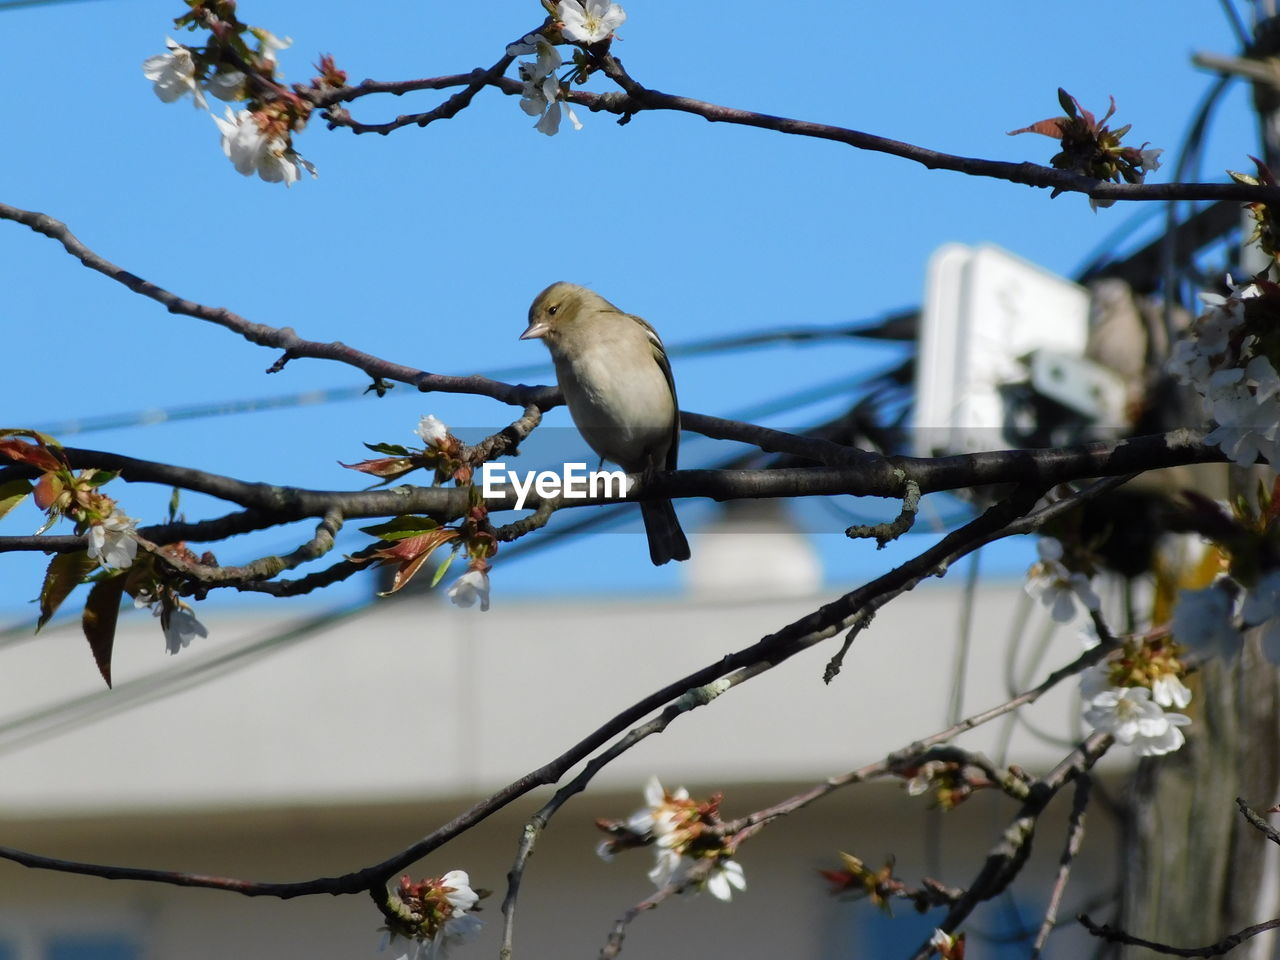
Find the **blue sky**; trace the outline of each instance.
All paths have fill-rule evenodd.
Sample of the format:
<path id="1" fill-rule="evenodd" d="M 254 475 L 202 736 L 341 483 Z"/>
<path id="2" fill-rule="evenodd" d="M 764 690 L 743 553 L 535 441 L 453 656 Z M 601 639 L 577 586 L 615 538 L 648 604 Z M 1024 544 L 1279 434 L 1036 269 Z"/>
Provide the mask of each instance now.
<path id="1" fill-rule="evenodd" d="M 241 177 L 222 155 L 213 121 L 186 102 L 162 105 L 140 73 L 141 60 L 162 50 L 183 3 L 96 1 L 0 10 L 0 74 L 10 92 L 5 150 L 0 151 L 0 200 L 57 216 L 103 256 L 183 296 L 434 372 L 463 374 L 545 362 L 542 346 L 517 340 L 532 295 L 557 278 L 584 283 L 652 322 L 670 345 L 797 324 L 839 324 L 919 303 L 927 257 L 944 242 L 994 243 L 1067 275 L 1131 213 L 1126 207 L 1091 214 L 1085 199 L 925 169 L 881 154 L 671 114 L 638 115 L 628 126 L 582 111 L 584 130 L 543 137 L 513 99 L 489 90 L 455 120 L 378 137 L 325 130 L 318 121 L 295 141 L 321 174 L 290 189 Z M 1100 113 L 1112 93 L 1133 138 L 1175 151 L 1209 78 L 1189 65 L 1193 50 L 1233 51 L 1236 45 L 1218 5 L 1182 0 L 1160 4 L 873 4 L 707 0 L 694 6 L 632 2 L 616 51 L 643 84 L 728 105 L 833 123 L 965 155 L 1047 162 L 1053 142 L 1004 132 L 1057 113 L 1057 86 Z M 3 426 L 39 426 L 91 416 L 363 386 L 357 372 L 322 361 L 298 361 L 268 377 L 275 355 L 207 324 L 177 316 L 80 267 L 54 244 L 11 223 L 0 223 L 0 314 L 6 349 Z M 496 428 L 518 413 L 484 398 L 421 395 L 402 387 L 386 397 L 61 436 L 63 441 L 260 480 L 320 488 L 359 488 L 361 479 L 336 465 L 363 457 L 362 441 L 410 442 L 418 416 L 433 412 L 454 427 Z M 459 72 L 496 61 L 505 44 L 541 22 L 537 0 L 487 4 L 242 0 L 240 18 L 295 40 L 280 60 L 287 79 L 306 80 L 319 53 L 331 53 L 352 78 L 400 79 Z M 864 343 L 832 343 L 676 361 L 682 407 L 729 417 L 771 398 L 879 368 L 897 355 Z M 676 567 L 650 568 L 640 538 L 614 534 L 535 554 L 494 571 L 494 594 L 676 590 Z M 1247 168 L 1257 140 L 1243 90 L 1233 90 L 1214 117 L 1203 178 Z M 849 585 L 926 545 L 915 535 L 883 552 L 837 535 L 848 520 L 832 518 L 833 535 L 816 537 L 831 586 Z M 0 612 L 16 618 L 38 590 L 40 557 L 0 555 Z M 273 531 L 217 551 L 226 564 L 297 545 L 310 527 Z M 353 113 L 368 122 L 429 108 L 439 94 L 360 100 Z M 148 523 L 161 519 L 168 492 L 113 485 L 124 509 Z M 0 533 L 30 533 L 35 511 L 15 511 Z M 1025 551 L 1003 551 L 989 569 L 1008 572 L 1025 565 Z M 714 444 L 687 442 L 686 466 L 717 457 Z M 791 428 L 819 418 L 819 406 L 770 421 Z M 691 531 L 711 514 L 707 505 L 683 507 Z M 187 498 L 190 517 L 211 515 L 209 505 Z M 548 366 L 517 379 L 547 382 Z M 349 527 L 344 550 L 363 542 Z"/>

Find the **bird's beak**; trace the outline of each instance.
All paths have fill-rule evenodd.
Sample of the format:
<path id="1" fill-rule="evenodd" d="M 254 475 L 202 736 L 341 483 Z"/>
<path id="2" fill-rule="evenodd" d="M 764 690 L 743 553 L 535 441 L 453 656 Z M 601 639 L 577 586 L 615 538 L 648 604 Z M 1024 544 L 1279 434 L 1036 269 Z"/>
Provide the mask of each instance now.
<path id="1" fill-rule="evenodd" d="M 549 332 L 549 327 L 545 321 L 532 321 L 519 339 L 524 340 L 542 338 Z"/>

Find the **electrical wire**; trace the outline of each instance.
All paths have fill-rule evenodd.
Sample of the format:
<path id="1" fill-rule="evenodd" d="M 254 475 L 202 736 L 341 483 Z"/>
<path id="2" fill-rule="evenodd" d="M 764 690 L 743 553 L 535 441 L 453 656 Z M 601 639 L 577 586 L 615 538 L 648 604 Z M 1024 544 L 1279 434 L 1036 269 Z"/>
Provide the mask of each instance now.
<path id="1" fill-rule="evenodd" d="M 0 12 L 4 12 L 8 10 L 27 7 L 59 5 L 74 2 L 86 2 L 86 0 L 0 0 Z"/>
<path id="2" fill-rule="evenodd" d="M 369 391 L 368 386 L 349 386 L 246 399 L 174 406 L 60 420 L 37 425 L 32 428 L 59 437 L 175 422 L 351 401 L 363 398 Z M 833 326 L 798 327 L 702 340 L 669 348 L 668 353 L 674 357 L 690 357 L 729 352 L 780 344 L 814 344 L 835 339 L 878 339 L 866 332 L 893 319 L 899 314 L 886 314 L 883 318 Z M 493 369 L 481 375 L 506 382 L 536 376 L 549 378 L 553 370 L 549 361 Z"/>

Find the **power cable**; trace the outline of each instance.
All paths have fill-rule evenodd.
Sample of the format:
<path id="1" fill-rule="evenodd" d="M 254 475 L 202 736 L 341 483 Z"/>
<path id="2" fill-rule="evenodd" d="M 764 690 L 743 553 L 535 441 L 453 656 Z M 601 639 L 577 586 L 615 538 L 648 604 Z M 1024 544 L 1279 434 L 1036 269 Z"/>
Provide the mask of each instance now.
<path id="1" fill-rule="evenodd" d="M 359 400 L 370 391 L 367 386 L 349 386 L 238 400 L 182 405 L 84 417 L 36 425 L 34 429 L 60 437 L 165 423 Z M 674 357 L 690 357 L 748 349 L 776 344 L 809 344 L 835 339 L 885 339 L 876 330 L 900 318 L 902 313 L 893 313 L 879 319 L 832 326 L 805 326 L 701 340 L 673 347 L 668 352 Z M 552 365 L 546 361 L 498 368 L 482 374 L 492 379 L 511 381 L 535 376 L 544 377 L 552 373 Z"/>

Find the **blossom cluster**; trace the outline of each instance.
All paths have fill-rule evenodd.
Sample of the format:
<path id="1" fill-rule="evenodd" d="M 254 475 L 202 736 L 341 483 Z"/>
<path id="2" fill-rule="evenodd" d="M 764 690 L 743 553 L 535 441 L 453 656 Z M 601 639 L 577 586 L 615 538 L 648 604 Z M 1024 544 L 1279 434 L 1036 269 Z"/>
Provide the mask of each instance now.
<path id="1" fill-rule="evenodd" d="M 598 821 L 597 825 L 611 835 L 597 846 L 597 853 L 608 862 L 621 850 L 637 847 L 654 846 L 657 861 L 647 875 L 659 889 L 671 886 L 681 888 L 690 882 L 690 871 L 711 861 L 710 869 L 697 881 L 697 889 L 705 889 L 718 899 L 728 902 L 734 889 L 745 890 L 746 884 L 742 866 L 733 857 L 733 851 L 720 834 L 719 794 L 703 802 L 694 801 L 683 787 L 669 794 L 656 777 L 651 777 L 644 789 L 645 805 L 624 822 Z"/>
<path id="2" fill-rule="evenodd" d="M 1072 171 L 1100 180 L 1131 183 L 1144 183 L 1147 174 L 1158 169 L 1163 149 L 1151 147 L 1145 143 L 1140 147 L 1125 146 L 1122 140 L 1132 127 L 1128 125 L 1113 130 L 1107 124 L 1117 109 L 1112 97 L 1107 112 L 1099 119 L 1080 105 L 1077 99 L 1059 87 L 1058 100 L 1066 115 L 1046 119 L 1008 133 L 1012 134 L 1035 133 L 1060 140 L 1061 151 L 1049 160 L 1054 168 Z M 1090 205 L 1093 210 L 1114 205 L 1115 200 L 1097 200 L 1090 198 Z"/>
<path id="3" fill-rule="evenodd" d="M 39 627 L 45 625 L 76 586 L 91 579 L 97 586 L 86 602 L 84 621 L 86 634 L 104 677 L 110 683 L 110 654 L 116 614 L 122 595 L 133 596 L 138 607 L 149 607 L 160 620 L 170 654 L 186 647 L 195 636 L 207 636 L 207 630 L 179 597 L 166 564 L 155 549 L 139 558 L 138 521 L 124 512 L 101 488 L 117 476 L 116 472 L 90 468 L 73 471 L 60 443 L 36 430 L 0 429 L 0 455 L 39 470 L 38 480 L 28 489 L 35 505 L 47 515 L 36 535 L 41 535 L 63 517 L 74 522 L 76 533 L 85 537 L 84 553 L 59 554 L 49 563 L 40 597 Z M 173 543 L 162 548 L 167 559 L 215 563 L 210 554 L 198 559 L 183 543 Z M 177 498 L 170 503 L 170 521 L 177 520 Z M 8 499 L 7 508 L 12 508 L 24 494 Z"/>
<path id="4" fill-rule="evenodd" d="M 556 8 L 556 22 L 542 31 L 529 34 L 506 49 L 509 56 L 535 55 L 535 61 L 520 61 L 517 66 L 522 84 L 520 107 L 528 115 L 538 117 L 534 128 L 549 136 L 557 134 L 563 117 L 567 118 L 576 131 L 583 126 L 565 98 L 565 90 L 571 82 L 585 80 L 589 69 L 584 60 L 575 57 L 575 64 L 565 77 L 557 76 L 564 62 L 554 43 L 561 39 L 583 46 L 590 46 L 608 40 L 625 20 L 626 15 L 621 5 L 605 0 L 560 0 Z"/>
<path id="5" fill-rule="evenodd" d="M 1181 729 L 1192 721 L 1184 714 L 1169 712 L 1165 708 L 1184 709 L 1191 702 L 1191 693 L 1181 680 L 1186 670 L 1178 658 L 1179 646 L 1169 640 L 1151 639 L 1128 643 L 1117 653 L 1086 671 L 1081 677 L 1082 710 L 1085 721 L 1096 730 L 1109 733 L 1122 745 L 1131 746 L 1139 756 L 1157 756 L 1176 751 L 1186 742 Z"/>
<path id="6" fill-rule="evenodd" d="M 1082 674 L 1080 695 L 1083 718 L 1093 729 L 1112 734 L 1119 743 L 1132 747 L 1141 756 L 1157 756 L 1177 750 L 1186 742 L 1181 728 L 1192 722 L 1188 717 L 1165 708 L 1183 709 L 1190 703 L 1191 693 L 1181 680 L 1186 670 L 1179 657 L 1181 646 L 1165 635 L 1132 641 Z M 1072 621 L 1081 609 L 1096 613 L 1101 604 L 1088 576 L 1078 570 L 1072 570 L 1063 562 L 1066 551 L 1061 541 L 1043 536 L 1037 544 L 1039 560 L 1029 571 L 1026 591 L 1040 600 L 1058 624 Z M 1083 635 L 1087 647 L 1096 647 L 1099 641 L 1091 623 Z M 1183 640 L 1175 623 L 1173 637 Z"/>
<path id="7" fill-rule="evenodd" d="M 481 928 L 482 922 L 472 913 L 481 897 L 470 885 L 470 877 L 466 871 L 453 870 L 438 878 L 427 879 L 414 884 L 407 875 L 401 878 L 395 895 L 404 912 L 387 923 L 388 942 L 394 942 L 397 938 L 409 940 L 412 946 L 398 953 L 398 960 L 441 960 L 449 949 L 470 938 Z"/>
<path id="8" fill-rule="evenodd" d="M 1190 335 L 1177 343 L 1168 363 L 1168 370 L 1182 383 L 1193 387 L 1200 399 L 1205 416 L 1216 424 L 1204 442 L 1216 445 L 1234 462 L 1242 466 L 1254 465 L 1259 458 L 1275 466 L 1280 460 L 1277 432 L 1280 428 L 1280 379 L 1273 363 L 1277 346 L 1273 329 L 1276 309 L 1280 309 L 1280 287 L 1264 282 L 1235 285 L 1228 276 L 1229 295 L 1201 294 L 1206 309 L 1194 322 Z"/>
<path id="9" fill-rule="evenodd" d="M 490 606 L 489 560 L 498 548 L 484 504 L 473 489 L 471 505 L 462 522 L 454 526 L 445 526 L 428 516 L 404 515 L 362 530 L 381 539 L 385 545 L 373 551 L 370 557 L 384 564 L 399 566 L 387 595 L 397 592 L 410 582 L 438 549 L 449 544 L 452 552 L 436 567 L 431 587 L 437 586 L 459 553 L 468 556 L 468 568 L 446 591 L 450 602 L 463 607 L 479 606 L 485 612 Z M 389 443 L 364 444 L 384 456 L 342 466 L 380 478 L 385 483 L 421 468 L 432 469 L 435 483 L 454 482 L 461 487 L 469 486 L 474 472 L 466 445 L 450 433 L 446 424 L 433 415 L 422 416 L 414 432 L 425 445 L 420 449 Z"/>
<path id="10" fill-rule="evenodd" d="M 155 93 L 163 102 L 172 103 L 190 94 L 196 107 L 208 110 L 207 93 L 230 104 L 249 98 L 251 86 L 248 75 L 223 61 L 223 45 L 228 45 L 241 62 L 250 65 L 263 86 L 273 90 L 270 98 L 251 100 L 247 109 L 237 110 L 227 106 L 222 117 L 209 113 L 220 133 L 223 152 L 243 176 L 258 175 L 263 181 L 293 185 L 304 171 L 316 177 L 315 167 L 294 150 L 291 136 L 305 128 L 311 107 L 295 94 L 274 82 L 277 51 L 288 48 L 292 40 L 279 38 L 268 31 L 236 24 L 239 29 L 223 30 L 223 42 L 211 42 L 207 48 L 190 48 L 166 37 L 167 52 L 147 58 L 143 63 L 143 75 L 152 82 Z M 257 39 L 257 51 L 250 51 L 239 35 L 245 31 Z M 321 69 L 327 78 L 338 73 L 329 62 Z"/>
<path id="11" fill-rule="evenodd" d="M 47 513 L 48 519 L 41 532 L 46 529 L 60 517 L 65 516 L 75 521 L 77 533 L 86 535 L 88 557 L 97 561 L 103 567 L 124 570 L 132 566 L 137 556 L 138 544 L 136 537 L 137 520 L 124 513 L 113 498 L 102 492 L 100 487 L 115 477 L 115 473 L 93 469 L 73 473 L 58 456 L 38 465 L 47 468 L 34 487 L 33 496 L 36 505 Z"/>

